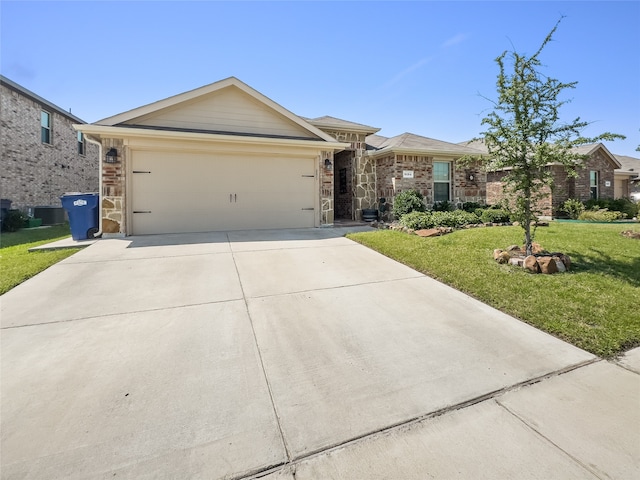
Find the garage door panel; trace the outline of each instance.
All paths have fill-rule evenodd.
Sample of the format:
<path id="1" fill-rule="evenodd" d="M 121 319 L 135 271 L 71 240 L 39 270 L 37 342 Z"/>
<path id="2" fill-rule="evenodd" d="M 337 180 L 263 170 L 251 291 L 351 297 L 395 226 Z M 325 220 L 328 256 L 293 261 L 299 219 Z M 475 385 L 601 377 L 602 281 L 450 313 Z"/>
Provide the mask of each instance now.
<path id="1" fill-rule="evenodd" d="M 297 228 L 314 226 L 316 217 L 314 207 L 316 195 L 315 162 L 313 158 L 299 159 L 272 157 L 220 156 L 204 154 L 192 154 L 144 151 L 133 153 L 133 172 L 151 172 L 147 173 L 133 173 L 132 188 L 133 216 L 133 234 L 189 232 L 273 228 Z"/>

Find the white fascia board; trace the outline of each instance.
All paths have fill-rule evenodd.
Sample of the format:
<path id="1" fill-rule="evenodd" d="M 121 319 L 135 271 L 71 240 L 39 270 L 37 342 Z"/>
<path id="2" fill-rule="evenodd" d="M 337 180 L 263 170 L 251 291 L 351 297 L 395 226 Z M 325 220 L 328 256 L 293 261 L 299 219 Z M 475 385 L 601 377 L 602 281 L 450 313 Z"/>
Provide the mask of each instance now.
<path id="1" fill-rule="evenodd" d="M 103 138 L 148 138 L 178 140 L 186 140 L 202 142 L 237 143 L 248 144 L 261 144 L 275 146 L 292 146 L 339 151 L 350 147 L 350 143 L 332 141 L 312 140 L 290 139 L 247 136 L 173 131 L 107 126 L 91 124 L 76 124 L 72 126 L 77 130 L 98 139 Z"/>

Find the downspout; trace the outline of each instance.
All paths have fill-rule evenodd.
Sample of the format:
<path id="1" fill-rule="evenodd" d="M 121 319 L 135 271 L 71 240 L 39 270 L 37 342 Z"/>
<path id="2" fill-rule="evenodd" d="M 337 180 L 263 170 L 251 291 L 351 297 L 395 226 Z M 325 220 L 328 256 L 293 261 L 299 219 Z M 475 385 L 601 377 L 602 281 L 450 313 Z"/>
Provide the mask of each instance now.
<path id="1" fill-rule="evenodd" d="M 85 136 L 85 140 L 89 142 L 98 146 L 99 180 L 99 195 L 98 202 L 99 200 L 98 212 L 99 216 L 98 223 L 98 231 L 94 234 L 94 238 L 99 238 L 102 234 L 102 201 L 101 201 L 103 194 L 103 179 L 102 156 L 102 146 L 101 142 L 96 141 L 92 139 L 88 136 Z"/>

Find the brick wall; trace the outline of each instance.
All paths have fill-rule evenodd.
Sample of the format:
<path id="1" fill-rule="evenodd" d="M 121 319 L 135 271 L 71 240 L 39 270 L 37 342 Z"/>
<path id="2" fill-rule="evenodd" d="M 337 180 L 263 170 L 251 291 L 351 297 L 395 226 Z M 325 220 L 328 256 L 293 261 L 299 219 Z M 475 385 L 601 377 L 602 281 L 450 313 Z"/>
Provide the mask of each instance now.
<path id="1" fill-rule="evenodd" d="M 85 192 L 98 192 L 98 147 L 86 141 L 86 155 L 78 155 L 77 133 L 72 126 L 76 121 L 2 84 L 0 90 L 0 165 L 0 196 L 13 201 L 12 208 L 24 209 L 37 206 L 61 206 L 59 197 L 66 192 L 76 191 Z M 52 144 L 42 144 L 41 139 L 41 110 L 46 110 L 51 114 L 52 126 Z"/>
<path id="2" fill-rule="evenodd" d="M 416 190 L 424 196 L 426 205 L 432 205 L 434 200 L 433 189 L 433 157 L 418 155 L 397 155 L 392 154 L 376 159 L 377 185 L 377 196 L 387 198 L 389 210 L 393 204 L 393 199 L 398 193 L 408 190 Z M 473 201 L 483 203 L 487 195 L 486 174 L 477 166 L 466 167 L 458 165 L 455 161 L 451 161 L 452 169 L 452 194 L 451 201 L 457 203 Z M 413 171 L 413 178 L 403 178 L 403 171 Z"/>
<path id="3" fill-rule="evenodd" d="M 536 208 L 543 216 L 550 216 L 557 215 L 562 205 L 567 199 L 575 198 L 585 202 L 591 198 L 590 183 L 590 171 L 598 171 L 598 198 L 614 198 L 614 166 L 602 151 L 598 150 L 585 161 L 581 168 L 577 169 L 577 177 L 572 177 L 568 175 L 564 167 L 560 165 L 551 165 L 547 167 L 553 178 L 553 189 L 543 188 L 541 200 L 537 203 Z M 490 172 L 487 176 L 487 204 L 496 204 L 505 198 L 502 188 L 501 178 L 502 174 L 498 172 Z"/>
<path id="4" fill-rule="evenodd" d="M 578 172 L 578 176 L 575 180 L 575 197 L 584 201 L 590 199 L 590 171 L 598 171 L 598 198 L 614 198 L 614 167 L 602 151 L 598 150 L 584 163 L 583 167 Z M 605 185 L 609 181 L 609 186 Z"/>

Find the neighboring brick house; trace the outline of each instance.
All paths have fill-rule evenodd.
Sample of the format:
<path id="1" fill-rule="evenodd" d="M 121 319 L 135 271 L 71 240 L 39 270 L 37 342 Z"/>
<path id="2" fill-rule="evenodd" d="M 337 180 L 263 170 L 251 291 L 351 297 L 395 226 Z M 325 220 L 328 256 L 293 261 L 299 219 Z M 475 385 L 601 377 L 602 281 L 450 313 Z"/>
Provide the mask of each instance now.
<path id="1" fill-rule="evenodd" d="M 542 192 L 544 197 L 537 205 L 537 209 L 542 216 L 551 217 L 558 215 L 564 202 L 569 199 L 577 199 L 583 201 L 600 198 L 614 198 L 614 170 L 620 168 L 620 164 L 613 154 L 612 155 L 602 143 L 579 146 L 574 151 L 579 154 L 588 156 L 582 166 L 577 169 L 577 177 L 570 176 L 561 164 L 550 164 L 545 167 L 551 171 L 553 178 L 553 188 L 545 187 Z M 505 175 L 503 171 L 487 172 L 486 195 L 486 201 L 489 205 L 500 203 L 504 198 L 502 177 Z M 487 149 L 480 141 L 463 143 L 486 153 Z"/>
<path id="2" fill-rule="evenodd" d="M 12 200 L 12 208 L 24 210 L 30 207 L 47 206 L 61 207 L 59 197 L 66 192 L 96 192 L 98 188 L 98 147 L 87 142 L 82 134 L 76 131 L 72 125 L 86 122 L 73 115 L 3 76 L 0 76 L 0 97 L 1 101 L 0 120 L 1 133 L 0 156 L 0 197 Z"/>
<path id="3" fill-rule="evenodd" d="M 622 166 L 614 171 L 615 185 L 615 193 L 614 191 L 615 198 L 630 198 L 637 201 L 640 200 L 640 158 L 619 155 L 615 155 L 616 158 L 621 165 Z"/>

